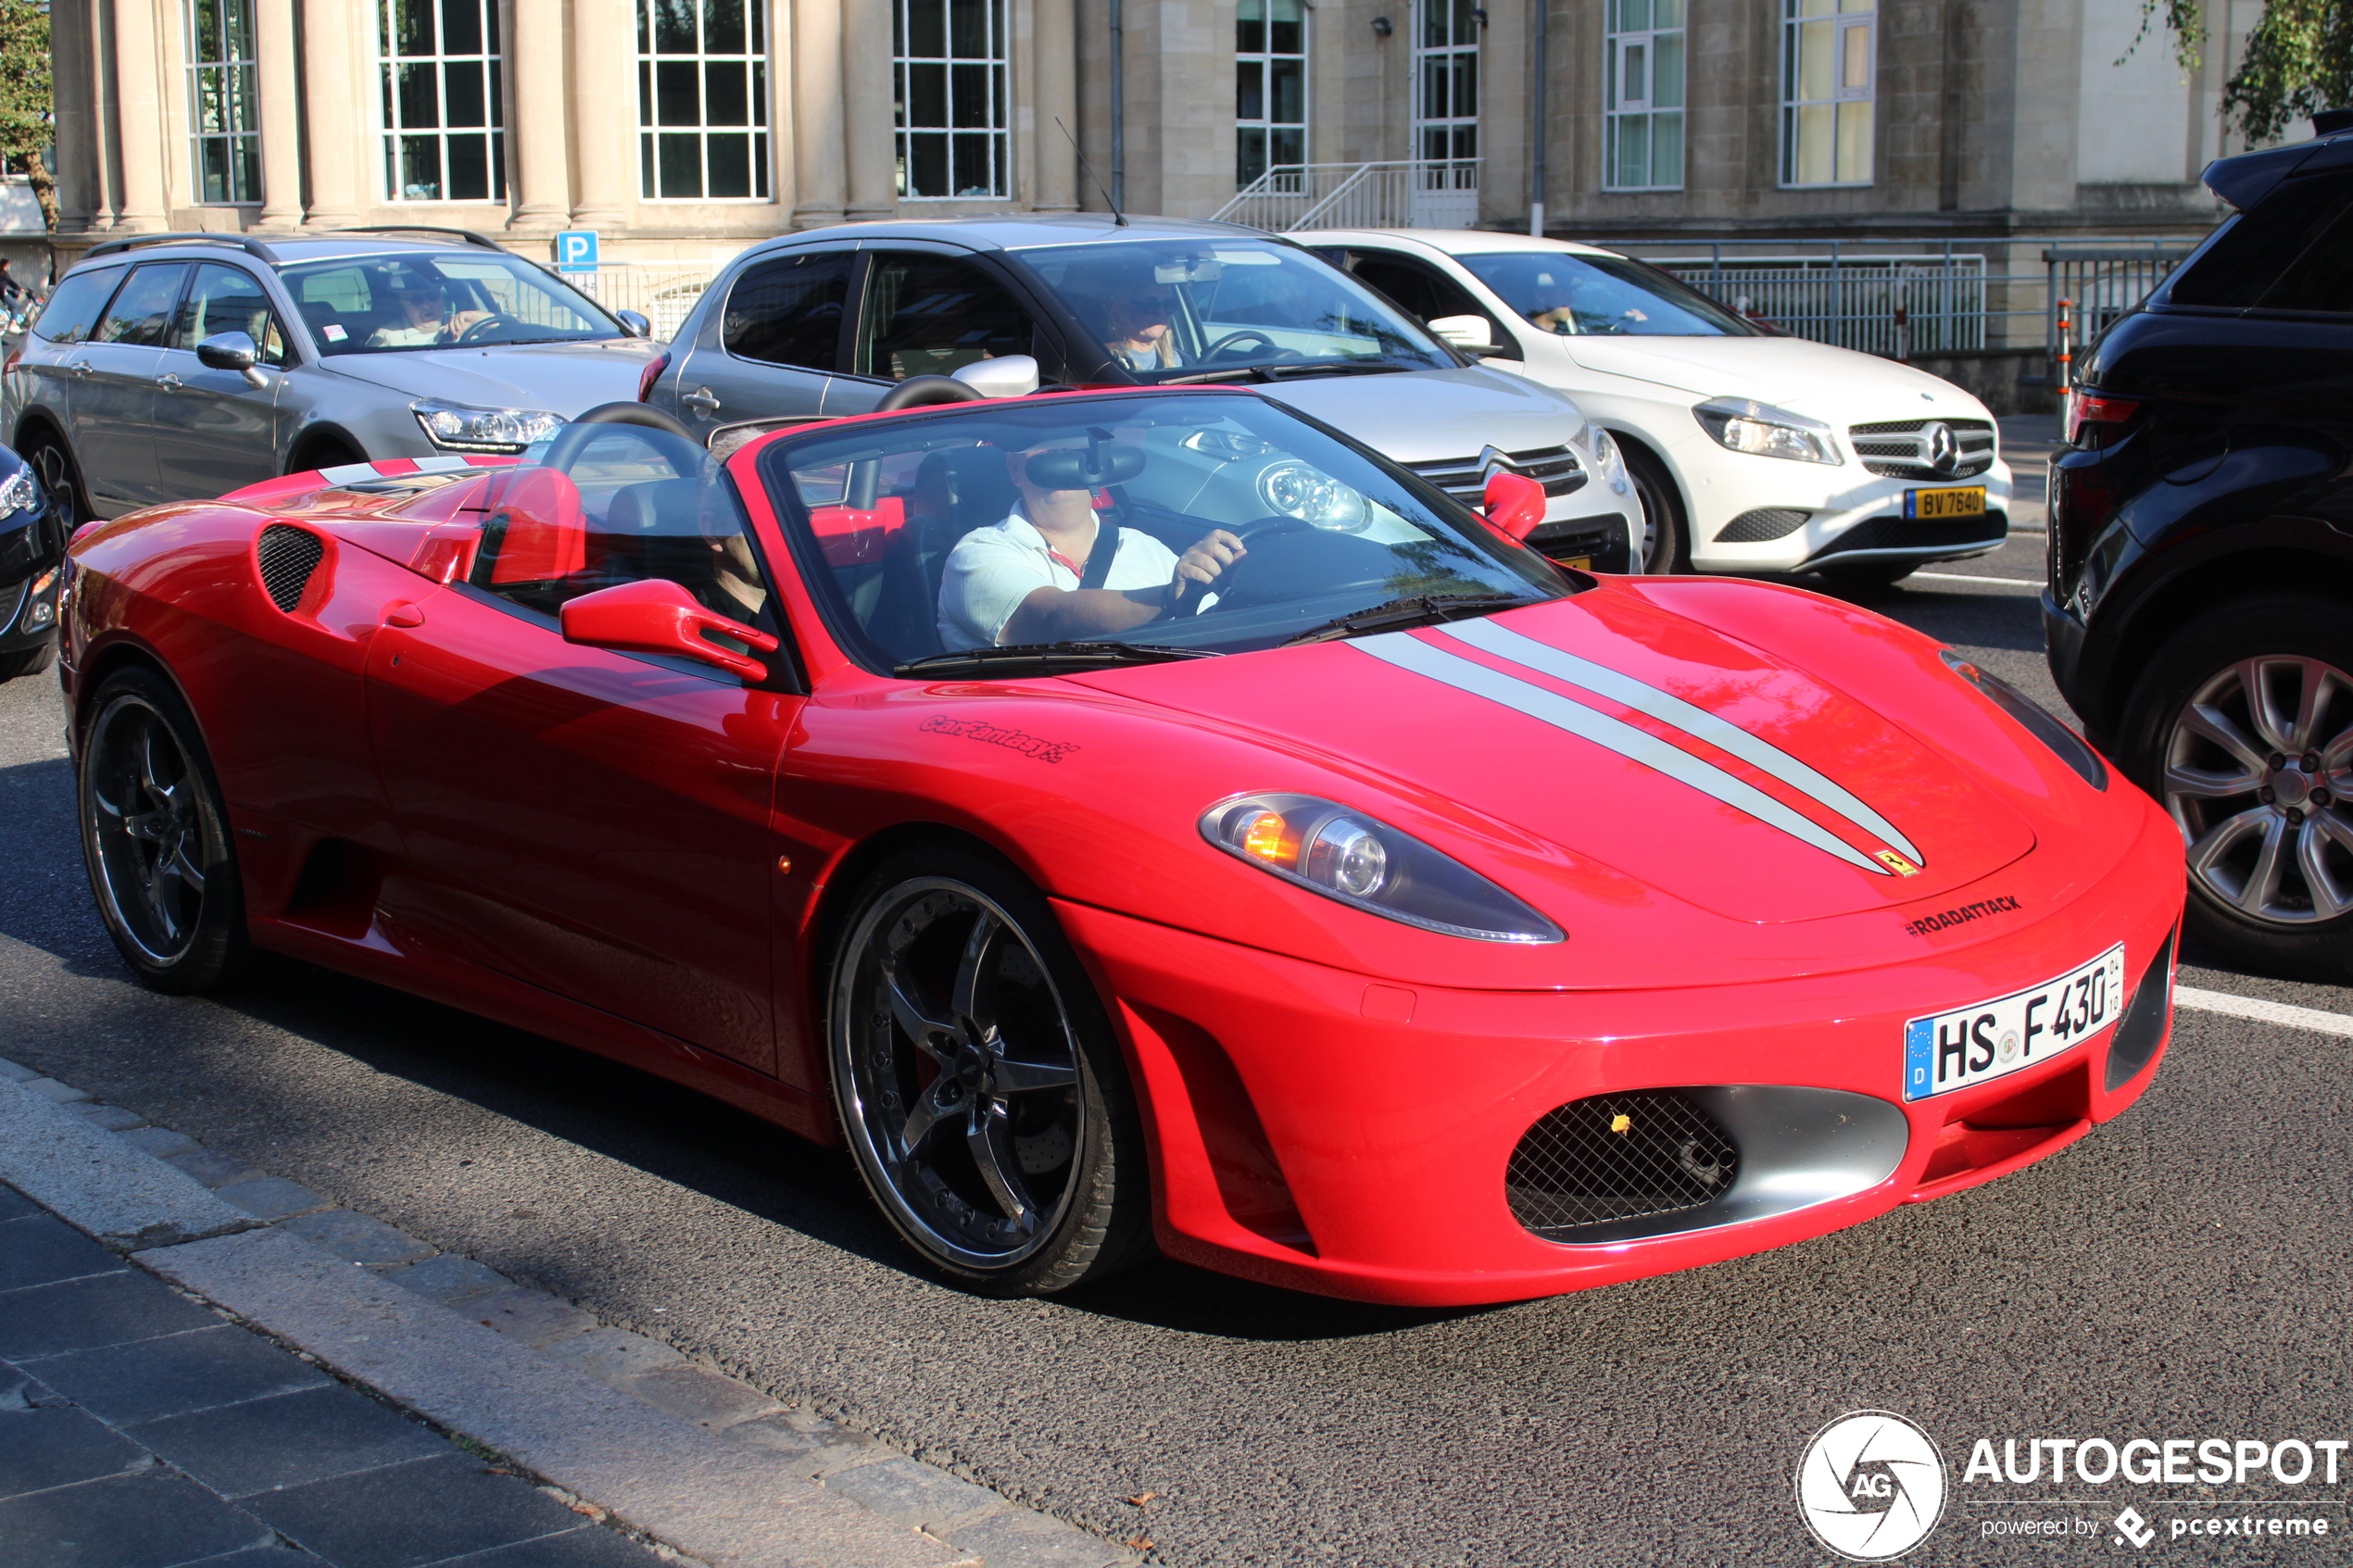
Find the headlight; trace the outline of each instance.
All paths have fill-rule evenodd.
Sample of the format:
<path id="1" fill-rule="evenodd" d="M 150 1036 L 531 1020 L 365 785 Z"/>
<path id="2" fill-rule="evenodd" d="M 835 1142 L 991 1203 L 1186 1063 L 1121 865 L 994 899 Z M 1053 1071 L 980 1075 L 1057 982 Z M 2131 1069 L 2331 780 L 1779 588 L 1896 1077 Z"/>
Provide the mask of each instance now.
<path id="1" fill-rule="evenodd" d="M 516 453 L 534 443 L 549 438 L 566 420 L 562 416 L 541 410 L 477 408 L 426 398 L 410 405 L 428 439 L 437 447 L 453 450 Z"/>
<path id="2" fill-rule="evenodd" d="M 2103 760 L 2081 737 L 2026 694 L 2006 681 L 1980 669 L 1949 648 L 1941 653 L 1944 663 L 2040 739 L 2095 789 L 2105 791 L 2108 783 L 2108 771 Z"/>
<path id="3" fill-rule="evenodd" d="M 27 596 L 27 604 L 19 626 L 19 633 L 31 633 L 45 630 L 56 623 L 60 602 L 50 592 L 57 585 L 60 573 L 58 569 L 53 567 L 33 581 Z"/>
<path id="4" fill-rule="evenodd" d="M 8 516 L 37 508 L 42 504 L 42 491 L 29 466 L 19 466 L 5 482 L 0 482 L 0 516 Z"/>
<path id="5" fill-rule="evenodd" d="M 1261 500 L 1274 513 L 1308 521 L 1321 527 L 1352 531 L 1362 528 L 1366 521 L 1365 503 L 1362 494 L 1302 462 L 1293 460 L 1274 464 L 1258 474 L 1257 488 Z"/>
<path id="6" fill-rule="evenodd" d="M 1599 425 L 1588 422 L 1586 429 L 1596 469 L 1614 493 L 1623 495 L 1629 492 L 1630 481 L 1622 453 L 1610 433 Z"/>
<path id="7" fill-rule="evenodd" d="M 1832 442 L 1831 426 L 1793 412 L 1748 400 L 1726 397 L 1709 400 L 1695 407 L 1692 413 L 1714 439 L 1729 449 L 1753 455 L 1833 465 L 1843 463 Z"/>
<path id="8" fill-rule="evenodd" d="M 1436 933 L 1495 942 L 1542 944 L 1565 941 L 1565 934 L 1546 918 L 1470 869 L 1393 828 L 1321 798 L 1285 793 L 1262 793 L 1234 797 L 1211 808 L 1200 820 L 1200 831 L 1212 845 L 1274 875 L 1365 911 Z"/>

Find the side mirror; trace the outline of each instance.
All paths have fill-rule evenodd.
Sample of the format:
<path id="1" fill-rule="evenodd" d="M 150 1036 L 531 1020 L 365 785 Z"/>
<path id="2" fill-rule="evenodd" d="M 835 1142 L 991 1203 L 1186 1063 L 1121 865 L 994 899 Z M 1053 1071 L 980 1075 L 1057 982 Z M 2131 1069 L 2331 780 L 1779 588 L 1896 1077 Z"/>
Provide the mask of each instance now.
<path id="1" fill-rule="evenodd" d="M 651 334 L 651 321 L 643 313 L 631 309 L 618 309 L 612 313 L 629 335 L 640 338 L 649 338 Z"/>
<path id="2" fill-rule="evenodd" d="M 706 662 L 748 680 L 760 680 L 767 674 L 765 664 L 710 642 L 702 633 L 712 631 L 761 653 L 774 653 L 780 646 L 777 638 L 708 610 L 676 582 L 656 578 L 623 583 L 571 599 L 560 607 L 561 632 L 566 642 L 620 651 L 676 656 Z"/>
<path id="3" fill-rule="evenodd" d="M 1035 392 L 1039 384 L 1040 375 L 1038 360 L 1027 355 L 1010 355 L 972 362 L 953 371 L 951 378 L 973 387 L 988 398 L 1018 397 Z"/>
<path id="4" fill-rule="evenodd" d="M 1500 352 L 1499 346 L 1492 342 L 1493 332 L 1490 323 L 1484 317 L 1474 315 L 1459 315 L 1433 319 L 1427 323 L 1431 332 L 1442 340 L 1475 355 Z"/>
<path id="5" fill-rule="evenodd" d="M 1484 488 L 1483 508 L 1488 523 L 1514 543 L 1523 543 L 1543 522 L 1548 502 L 1541 483 L 1524 475 L 1500 470 L 1490 476 Z"/>
<path id="6" fill-rule="evenodd" d="M 209 337 L 197 344 L 196 352 L 200 363 L 210 369 L 238 371 L 248 384 L 257 389 L 266 388 L 270 383 L 258 369 L 258 350 L 253 338 L 247 332 L 232 331 Z"/>

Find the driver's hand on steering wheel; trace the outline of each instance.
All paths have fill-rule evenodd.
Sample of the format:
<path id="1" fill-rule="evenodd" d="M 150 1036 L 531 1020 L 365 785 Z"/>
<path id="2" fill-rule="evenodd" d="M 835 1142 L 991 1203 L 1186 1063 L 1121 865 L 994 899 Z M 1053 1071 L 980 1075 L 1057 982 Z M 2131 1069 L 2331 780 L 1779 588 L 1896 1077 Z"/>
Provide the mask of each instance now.
<path id="1" fill-rule="evenodd" d="M 474 326 L 491 318 L 494 313 L 486 310 L 454 311 L 448 318 L 444 328 L 445 336 L 451 342 L 459 341 Z"/>
<path id="2" fill-rule="evenodd" d="M 1188 550 L 1178 560 L 1171 592 L 1172 602 L 1179 601 L 1197 585 L 1213 584 L 1226 569 L 1247 553 L 1241 540 L 1231 532 L 1214 529 Z"/>

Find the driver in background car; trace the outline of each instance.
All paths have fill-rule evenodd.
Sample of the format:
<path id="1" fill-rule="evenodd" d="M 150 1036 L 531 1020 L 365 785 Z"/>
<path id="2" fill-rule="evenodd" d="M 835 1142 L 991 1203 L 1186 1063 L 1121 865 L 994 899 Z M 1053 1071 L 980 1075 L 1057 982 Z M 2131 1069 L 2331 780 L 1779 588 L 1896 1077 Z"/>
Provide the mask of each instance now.
<path id="1" fill-rule="evenodd" d="M 1619 308 L 1624 292 L 1613 282 L 1598 279 L 1580 268 L 1562 282 L 1552 271 L 1538 272 L 1535 281 L 1536 298 L 1528 318 L 1532 324 L 1561 335 L 1608 331 L 1617 320 L 1644 321 L 1650 318 L 1637 304 Z"/>
<path id="2" fill-rule="evenodd" d="M 1179 558 L 1148 533 L 1102 523 L 1094 508 L 1091 488 L 1048 488 L 1031 474 L 1031 459 L 1042 454 L 1086 451 L 1094 461 L 1097 442 L 1054 441 L 1009 455 L 1007 466 L 1021 496 L 1004 521 L 966 533 L 949 553 L 941 583 L 937 625 L 943 649 L 953 651 L 993 646 L 1045 643 L 1123 632 L 1175 612 L 1190 585 L 1211 585 L 1245 550 L 1239 538 L 1215 528 Z M 1095 550 L 1114 550 L 1107 569 L 1095 573 L 1101 586 L 1083 586 Z"/>
<path id="3" fill-rule="evenodd" d="M 397 314 L 394 322 L 378 328 L 368 339 L 368 347 L 418 347 L 458 342 L 469 329 L 493 315 L 488 310 L 452 311 L 448 293 L 444 283 L 413 276 L 396 276 L 390 280 L 388 290 Z"/>
<path id="4" fill-rule="evenodd" d="M 1153 262 L 1148 257 L 1123 258 L 1105 264 L 1074 292 L 1095 301 L 1106 351 L 1121 365 L 1132 370 L 1155 370 L 1176 367 L 1184 363 L 1171 327 L 1176 303 L 1172 285 L 1157 281 Z"/>

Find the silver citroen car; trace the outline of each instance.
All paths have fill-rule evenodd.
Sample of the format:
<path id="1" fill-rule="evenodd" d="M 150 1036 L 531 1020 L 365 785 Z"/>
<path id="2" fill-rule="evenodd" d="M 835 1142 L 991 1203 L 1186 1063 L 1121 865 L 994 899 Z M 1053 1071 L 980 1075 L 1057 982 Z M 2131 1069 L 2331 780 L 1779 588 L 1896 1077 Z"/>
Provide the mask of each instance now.
<path id="1" fill-rule="evenodd" d="M 268 238 L 229 232 L 141 235 L 97 244 L 58 283 L 6 369 L 0 426 L 69 519 L 109 517 L 164 501 L 209 497 L 277 475 L 373 459 L 519 452 L 588 407 L 635 397 L 661 353 L 642 315 L 608 312 L 550 272 L 470 232 L 403 229 Z"/>

